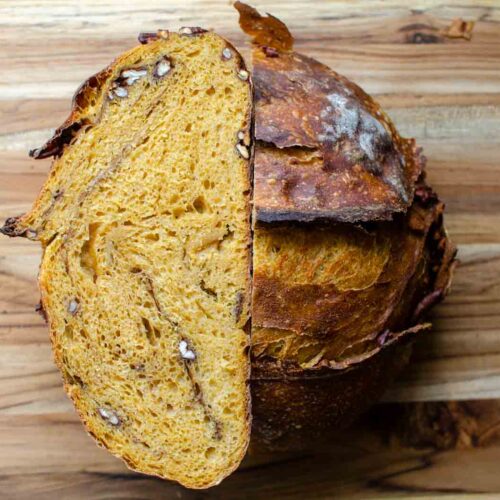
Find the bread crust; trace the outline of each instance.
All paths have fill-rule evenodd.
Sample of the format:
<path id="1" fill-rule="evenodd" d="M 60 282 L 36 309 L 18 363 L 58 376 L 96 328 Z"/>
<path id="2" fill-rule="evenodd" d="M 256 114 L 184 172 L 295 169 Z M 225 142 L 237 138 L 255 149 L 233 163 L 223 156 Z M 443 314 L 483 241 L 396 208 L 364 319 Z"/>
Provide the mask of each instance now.
<path id="1" fill-rule="evenodd" d="M 323 229 L 326 235 L 339 235 L 347 241 L 353 240 L 352 234 L 357 232 L 370 243 L 367 252 L 373 248 L 386 254 L 386 258 L 376 260 L 362 257 L 351 258 L 349 273 L 365 274 L 357 282 L 345 285 L 342 281 L 308 282 L 306 277 L 317 272 L 316 268 L 310 269 L 312 257 L 291 275 L 282 270 L 286 263 L 282 260 L 268 265 L 259 260 L 255 265 L 253 303 L 253 355 L 257 358 L 266 358 L 272 352 L 277 359 L 296 360 L 305 346 L 309 345 L 312 350 L 308 360 L 300 365 L 304 368 L 315 369 L 327 366 L 337 369 L 347 367 L 375 354 L 394 332 L 399 332 L 417 324 L 425 310 L 443 297 L 449 284 L 451 267 L 455 253 L 443 232 L 442 221 L 443 204 L 434 196 L 423 203 L 421 195 L 417 194 L 416 200 L 406 216 L 398 216 L 394 223 L 379 223 L 369 230 L 343 226 Z M 314 226 L 300 231 L 305 235 L 305 243 L 296 243 L 297 249 L 283 250 L 283 259 L 307 259 L 319 250 L 313 238 L 323 230 Z M 261 230 L 275 234 L 270 237 L 276 241 L 276 233 L 298 232 L 299 228 L 274 228 Z M 276 356 L 275 342 L 284 342 L 282 352 Z M 351 247 L 346 248 L 344 260 L 348 262 Z M 328 264 L 327 256 L 321 264 Z M 365 237 L 362 231 L 369 231 Z"/>
<path id="2" fill-rule="evenodd" d="M 425 262 L 424 268 L 408 280 L 399 300 L 392 303 L 392 318 L 386 321 L 386 325 L 414 325 L 401 331 L 373 329 L 373 336 L 367 335 L 365 343 L 358 343 L 359 350 L 350 349 L 358 333 L 355 328 L 345 332 L 345 336 L 333 335 L 333 341 L 325 343 L 337 357 L 331 359 L 317 358 L 314 365 L 305 367 L 296 362 L 290 350 L 280 360 L 266 355 L 266 349 L 271 347 L 274 340 L 264 333 L 260 339 L 256 335 L 254 326 L 252 373 L 253 423 L 251 450 L 257 452 L 264 450 L 285 450 L 314 449 L 317 443 L 349 426 L 358 416 L 381 397 L 388 386 L 398 375 L 409 359 L 413 344 L 419 333 L 428 330 L 431 324 L 421 322 L 426 312 L 447 294 L 456 262 L 456 250 L 447 237 L 442 222 L 442 213 L 434 214 L 434 221 L 429 230 L 424 248 L 419 251 L 428 257 L 420 257 L 420 262 Z M 298 349 L 307 343 L 309 337 L 302 332 L 292 334 Z M 381 293 L 374 293 L 372 301 L 383 301 L 386 297 Z M 298 296 L 293 300 L 304 303 L 305 298 Z M 325 328 L 332 327 L 335 323 L 326 321 Z M 317 338 L 323 340 L 320 330 L 316 330 Z M 435 204 L 436 200 L 427 199 L 426 203 Z M 417 198 L 425 196 L 417 189 Z M 258 290 L 259 283 L 255 281 L 254 288 Z M 415 224 L 421 223 L 422 219 L 417 219 Z M 363 308 L 363 302 L 355 304 Z M 430 193 L 427 187 L 424 192 Z M 439 203 L 440 212 L 443 206 Z"/>
<path id="3" fill-rule="evenodd" d="M 391 220 L 394 213 L 404 213 L 412 203 L 414 186 L 422 171 L 422 161 L 414 140 L 402 138 L 390 120 L 373 99 L 354 83 L 315 60 L 293 51 L 293 38 L 284 24 L 272 16 L 263 17 L 250 7 L 238 2 L 234 5 L 240 12 L 240 26 L 254 38 L 253 67 L 256 112 L 255 139 L 262 142 L 264 147 L 257 147 L 255 158 L 255 219 L 263 222 L 328 220 L 346 222 Z M 303 153 L 314 152 L 314 158 L 296 156 L 293 147 Z M 286 150 L 288 154 L 279 154 L 279 150 Z"/>
<path id="4" fill-rule="evenodd" d="M 86 116 L 86 110 L 92 97 L 96 97 L 105 83 L 112 74 L 115 66 L 119 64 L 117 59 L 117 61 L 101 71 L 90 77 L 82 83 L 73 96 L 70 114 L 63 124 L 57 128 L 52 137 L 43 145 L 39 148 L 34 149 L 29 152 L 30 156 L 36 159 L 42 159 L 50 157 L 56 157 L 62 154 L 64 146 L 68 145 L 83 126 L 90 123 L 89 117 Z"/>
<path id="5" fill-rule="evenodd" d="M 250 452 L 257 454 L 263 451 L 289 451 L 314 450 L 319 442 L 324 442 L 351 424 L 369 406 L 381 398 L 385 389 L 407 363 L 409 358 L 416 331 L 407 331 L 395 342 L 390 343 L 382 350 L 362 363 L 357 364 L 345 369 L 298 370 L 274 364 L 254 361 L 252 376 L 253 422 Z"/>
<path id="6" fill-rule="evenodd" d="M 446 295 L 455 263 L 456 250 L 447 237 L 443 224 L 444 205 L 425 181 L 425 158 L 413 139 L 403 139 L 377 103 L 357 85 L 315 60 L 293 51 L 293 38 L 284 23 L 272 16 L 263 16 L 247 5 L 236 2 L 242 29 L 252 37 L 255 108 L 254 219 L 255 217 L 252 362 L 252 386 L 254 405 L 253 447 L 288 449 L 314 446 L 315 441 L 350 424 L 364 409 L 377 400 L 408 359 L 414 337 L 431 326 L 420 322 L 426 311 Z M 337 254 L 327 253 L 336 246 L 340 248 Z"/>

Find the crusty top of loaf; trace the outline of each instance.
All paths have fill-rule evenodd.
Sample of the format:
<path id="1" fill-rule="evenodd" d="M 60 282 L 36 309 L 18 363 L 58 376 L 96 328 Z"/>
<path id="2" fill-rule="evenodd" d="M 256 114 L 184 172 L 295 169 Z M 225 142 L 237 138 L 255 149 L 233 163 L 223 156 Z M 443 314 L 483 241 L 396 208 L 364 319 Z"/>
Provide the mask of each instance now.
<path id="1" fill-rule="evenodd" d="M 273 358 L 296 367 L 315 369 L 326 367 L 341 369 L 361 362 L 404 336 L 414 335 L 430 325 L 418 324 L 424 312 L 443 297 L 449 284 L 455 251 L 443 231 L 442 222 L 443 205 L 427 187 L 422 186 L 409 212 L 392 222 L 378 222 L 367 228 L 349 224 L 321 225 L 300 224 L 293 227 L 260 224 L 255 228 L 254 245 L 253 332 L 252 351 L 255 358 L 266 359 Z"/>
<path id="2" fill-rule="evenodd" d="M 263 17 L 250 7 L 238 2 L 234 5 L 241 13 L 240 23 L 243 29 L 252 36 L 255 46 L 253 53 L 253 72 L 255 91 L 255 138 L 263 144 L 256 149 L 254 201 L 256 219 L 264 222 L 328 220 L 347 222 L 382 220 L 390 220 L 395 213 L 406 211 L 412 202 L 415 184 L 422 171 L 423 161 L 413 139 L 403 139 L 378 104 L 356 84 L 317 61 L 293 51 L 293 38 L 283 23 L 272 16 Z"/>
<path id="3" fill-rule="evenodd" d="M 403 139 L 378 104 L 358 86 L 319 62 L 293 51 L 293 38 L 285 25 L 274 16 L 262 16 L 253 8 L 237 1 L 241 28 L 253 37 L 253 73 L 255 90 L 254 237 L 254 255 L 252 353 L 259 366 L 296 375 L 327 368 L 339 370 L 361 363 L 385 348 L 427 328 L 428 324 L 418 324 L 423 312 L 443 297 L 449 284 L 455 252 L 444 231 L 442 223 L 443 205 L 424 179 L 425 158 L 413 139 Z"/>

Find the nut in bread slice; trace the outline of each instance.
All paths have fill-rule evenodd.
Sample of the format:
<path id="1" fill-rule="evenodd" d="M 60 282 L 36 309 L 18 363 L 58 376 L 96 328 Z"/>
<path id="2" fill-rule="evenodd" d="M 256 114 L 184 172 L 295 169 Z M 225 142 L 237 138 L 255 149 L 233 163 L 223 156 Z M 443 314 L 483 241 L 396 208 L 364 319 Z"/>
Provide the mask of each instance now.
<path id="1" fill-rule="evenodd" d="M 39 279 L 43 305 L 49 321 L 56 361 L 63 375 L 66 388 L 89 432 L 96 440 L 125 461 L 132 469 L 177 481 L 188 487 L 201 488 L 216 484 L 239 465 L 249 440 L 248 337 L 245 327 L 249 318 L 250 260 L 250 172 L 251 83 L 238 52 L 219 36 L 196 28 L 182 28 L 179 33 L 162 32 L 142 39 L 145 43 L 120 56 L 110 67 L 89 80 L 76 95 L 72 115 L 45 146 L 31 153 L 36 157 L 56 156 L 49 177 L 31 212 L 7 223 L 2 232 L 40 240 L 44 249 Z"/>

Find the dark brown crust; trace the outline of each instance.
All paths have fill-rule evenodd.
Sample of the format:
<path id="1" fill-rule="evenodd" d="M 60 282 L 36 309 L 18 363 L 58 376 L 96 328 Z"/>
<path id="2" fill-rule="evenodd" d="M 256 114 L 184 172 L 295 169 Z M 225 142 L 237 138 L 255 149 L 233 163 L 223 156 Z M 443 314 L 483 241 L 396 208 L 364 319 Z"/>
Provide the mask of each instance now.
<path id="1" fill-rule="evenodd" d="M 181 27 L 179 31 L 179 33 L 185 36 L 195 36 L 206 33 L 209 31 L 199 26 L 193 26 L 191 27 Z M 190 33 L 183 32 L 183 30 L 190 30 Z"/>
<path id="2" fill-rule="evenodd" d="M 54 156 L 60 156 L 65 146 L 70 143 L 81 128 L 92 123 L 88 118 L 82 119 L 81 113 L 89 104 L 91 100 L 109 77 L 112 71 L 109 67 L 92 76 L 84 82 L 77 90 L 72 101 L 72 110 L 69 116 L 65 121 L 55 132 L 52 138 L 39 148 L 33 149 L 28 154 L 35 159 L 42 159 Z"/>
<path id="3" fill-rule="evenodd" d="M 256 140 L 267 143 L 268 147 L 257 147 L 255 165 L 255 206 L 257 220 L 268 222 L 283 220 L 307 221 L 321 219 L 349 222 L 379 220 L 390 220 L 396 212 L 405 212 L 411 204 L 415 183 L 422 170 L 422 161 L 413 141 L 401 138 L 390 121 L 371 98 L 356 85 L 314 60 L 296 53 L 269 57 L 257 48 L 254 55 L 254 78 L 256 101 Z M 303 163 L 295 156 L 280 155 L 276 150 L 297 147 L 310 149 L 318 153 L 314 161 Z"/>
<path id="4" fill-rule="evenodd" d="M 266 145 L 256 146 L 254 201 L 256 219 L 263 222 L 329 220 L 348 222 L 392 219 L 394 213 L 405 212 L 412 202 L 415 183 L 422 171 L 422 162 L 414 141 L 401 138 L 392 123 L 377 103 L 358 86 L 314 59 L 290 51 L 293 43 L 273 42 L 276 25 L 285 26 L 275 18 L 261 16 L 254 9 L 239 3 L 240 25 L 251 36 L 256 45 L 253 54 L 256 118 L 255 138 Z M 318 154 L 313 161 L 303 162 L 293 154 L 286 155 L 288 148 L 310 149 Z M 278 150 L 285 150 L 285 154 L 279 154 Z"/>
<path id="5" fill-rule="evenodd" d="M 392 317 L 383 326 L 373 330 L 372 341 L 365 344 L 363 349 L 354 356 L 348 356 L 340 362 L 319 362 L 317 366 L 305 369 L 290 361 L 254 356 L 252 363 L 253 424 L 250 451 L 275 450 L 310 450 L 351 424 L 360 414 L 381 397 L 386 388 L 398 374 L 408 361 L 413 341 L 418 332 L 428 328 L 429 324 L 417 324 L 428 309 L 444 297 L 449 287 L 456 260 L 456 250 L 447 237 L 442 222 L 443 206 L 430 188 L 421 183 L 417 189 L 414 207 L 405 218 L 408 222 L 408 231 L 414 241 L 411 247 L 415 253 L 413 263 L 420 263 L 421 271 L 402 276 L 406 286 L 402 288 L 400 297 L 392 302 Z M 346 338 L 334 339 L 337 343 L 336 348 L 348 352 L 348 346 L 358 333 L 354 330 L 345 332 Z M 373 301 L 383 301 L 386 296 L 382 292 L 375 294 Z M 286 284 L 271 293 L 287 294 Z M 407 329 L 398 334 L 393 334 L 398 326 Z M 300 295 L 293 300 L 301 304 L 305 301 Z M 335 323 L 324 322 L 323 326 L 328 329 Z M 310 319 L 305 326 L 314 325 L 314 321 Z M 377 224 L 393 226 L 394 222 Z M 259 293 L 257 281 L 254 290 Z M 408 328 L 404 325 L 418 325 Z M 358 302 L 356 307 L 364 307 Z"/>
<path id="6" fill-rule="evenodd" d="M 48 319 L 47 314 L 41 300 L 40 300 L 38 304 L 35 306 L 35 310 L 44 320 L 47 325 L 48 323 Z"/>
<path id="7" fill-rule="evenodd" d="M 164 38 L 164 39 L 168 38 L 169 34 L 169 30 L 167 30 L 160 29 L 155 32 L 143 32 L 139 33 L 138 38 L 138 42 L 142 44 L 146 44 L 159 39 L 160 38 Z"/>
<path id="8" fill-rule="evenodd" d="M 276 51 L 288 51 L 292 49 L 293 45 L 293 38 L 290 32 L 284 23 L 277 18 L 269 14 L 265 17 L 260 15 L 257 10 L 250 6 L 237 0 L 234 5 L 240 14 L 240 18 L 239 22 L 242 29 L 253 38 L 254 43 L 271 49 L 270 53 L 273 53 L 273 49 Z"/>
<path id="9" fill-rule="evenodd" d="M 283 330 L 295 335 L 298 343 L 313 342 L 325 351 L 310 368 L 316 369 L 326 365 L 338 370 L 374 355 L 380 348 L 381 336 L 387 332 L 402 331 L 416 324 L 426 310 L 444 296 L 449 283 L 455 255 L 455 249 L 446 238 L 442 226 L 442 213 L 444 206 L 435 198 L 427 198 L 424 204 L 418 194 L 415 202 L 407 215 L 401 215 L 392 223 L 379 223 L 370 229 L 390 245 L 389 257 L 380 275 L 370 287 L 357 290 L 340 290 L 333 284 L 298 284 L 266 274 L 257 265 L 254 270 L 253 327 Z M 254 339 L 254 357 L 267 356 L 264 339 L 261 351 Z M 358 228 L 338 226 L 331 231 L 362 231 Z M 316 226 L 301 230 L 311 232 L 311 239 L 320 228 Z M 266 231 L 293 231 L 293 228 L 271 228 Z"/>
<path id="10" fill-rule="evenodd" d="M 0 233 L 10 237 L 20 237 L 25 236 L 26 228 L 21 231 L 17 228 L 17 224 L 19 220 L 22 216 L 18 216 L 16 217 L 10 217 L 5 220 L 3 227 L 0 228 Z"/>
<path id="11" fill-rule="evenodd" d="M 266 450 L 314 450 L 319 442 L 323 442 L 352 423 L 365 409 L 380 398 L 388 384 L 393 380 L 409 359 L 413 337 L 409 334 L 403 341 L 394 343 L 366 361 L 351 368 L 338 371 L 326 369 L 316 372 L 306 371 L 296 374 L 257 363 L 253 363 L 252 386 L 253 415 L 252 438 L 249 452 L 258 452 Z"/>
<path id="12" fill-rule="evenodd" d="M 401 138 L 394 126 L 375 101 L 356 85 L 313 59 L 292 52 L 293 40 L 285 25 L 271 16 L 263 17 L 254 9 L 238 2 L 234 5 L 240 13 L 240 25 L 253 39 L 256 132 L 254 201 L 256 226 L 272 233 L 316 232 L 343 227 L 346 232 L 366 231 L 390 241 L 389 257 L 378 280 L 368 289 L 339 290 L 328 284 L 301 284 L 285 273 L 277 262 L 277 278 L 259 270 L 257 258 L 254 273 L 252 392 L 254 424 L 251 450 L 262 446 L 273 449 L 308 448 L 348 425 L 382 393 L 408 360 L 413 338 L 430 324 L 419 324 L 428 309 L 445 296 L 450 283 L 456 251 L 444 232 L 442 216 L 444 206 L 424 181 L 425 158 L 413 139 Z M 287 331 L 299 347 L 318 341 L 326 351 L 305 368 L 289 355 L 289 346 L 279 359 L 269 336 L 271 331 Z M 308 267 L 305 257 L 301 266 Z"/>
<path id="13" fill-rule="evenodd" d="M 5 220 L 4 225 L 0 229 L 0 233 L 10 237 L 24 237 L 34 241 L 38 240 L 37 239 L 37 232 L 27 227 L 22 227 L 21 222 L 26 215 L 20 215 L 15 217 L 10 217 Z"/>

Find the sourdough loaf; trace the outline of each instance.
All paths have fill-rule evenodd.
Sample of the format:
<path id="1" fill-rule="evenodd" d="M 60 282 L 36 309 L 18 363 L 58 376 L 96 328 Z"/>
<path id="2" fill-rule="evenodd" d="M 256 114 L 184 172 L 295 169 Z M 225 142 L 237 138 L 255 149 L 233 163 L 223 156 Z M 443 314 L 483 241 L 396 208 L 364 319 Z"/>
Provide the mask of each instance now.
<path id="1" fill-rule="evenodd" d="M 144 43 L 120 56 L 113 64 L 86 82 L 75 95 L 73 113 L 47 144 L 31 153 L 36 158 L 55 156 L 49 177 L 31 211 L 20 218 L 8 220 L 2 231 L 11 236 L 23 235 L 41 242 L 43 251 L 39 280 L 42 301 L 49 323 L 56 362 L 63 375 L 65 387 L 91 436 L 136 470 L 177 481 L 190 488 L 213 486 L 238 466 L 246 451 L 250 432 L 248 334 L 250 275 L 250 159 L 251 93 L 249 75 L 237 50 L 219 36 L 197 28 L 183 28 L 177 33 L 160 32 L 140 37 Z"/>
<path id="2" fill-rule="evenodd" d="M 264 16 L 245 4 L 236 1 L 241 26 L 253 39 L 252 65 L 255 103 L 254 216 L 252 331 L 253 441 L 274 448 L 302 447 L 349 424 L 366 407 L 378 398 L 408 359 L 413 337 L 431 326 L 421 319 L 426 310 L 443 297 L 448 288 L 456 251 L 444 232 L 442 217 L 444 207 L 425 180 L 425 160 L 414 140 L 401 137 L 380 106 L 357 85 L 315 60 L 293 51 L 293 38 L 285 25 L 272 15 Z"/>
<path id="3" fill-rule="evenodd" d="M 342 428 L 379 397 L 408 360 L 414 337 L 431 326 L 421 318 L 447 292 L 456 253 L 443 228 L 443 205 L 425 181 L 424 158 L 412 139 L 403 139 L 375 101 L 353 83 L 314 60 L 293 51 L 293 38 L 284 24 L 272 16 L 262 17 L 256 10 L 237 1 L 242 28 L 253 37 L 253 99 L 249 75 L 237 51 L 223 39 L 198 28 L 182 28 L 179 34 L 162 31 L 140 35 L 141 44 L 85 83 L 76 94 L 72 114 L 43 147 L 31 153 L 36 158 L 55 157 L 50 176 L 31 212 L 7 221 L 1 232 L 41 241 L 44 251 L 39 280 L 56 359 L 68 391 L 90 434 L 135 470 L 178 481 L 193 489 L 214 485 L 237 467 L 246 450 L 250 431 L 248 336 L 252 316 L 251 374 L 253 445 L 287 449 L 307 446 Z M 254 169 L 253 238 L 251 242 L 250 200 L 252 164 Z"/>

